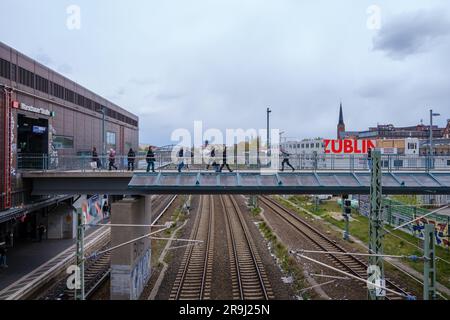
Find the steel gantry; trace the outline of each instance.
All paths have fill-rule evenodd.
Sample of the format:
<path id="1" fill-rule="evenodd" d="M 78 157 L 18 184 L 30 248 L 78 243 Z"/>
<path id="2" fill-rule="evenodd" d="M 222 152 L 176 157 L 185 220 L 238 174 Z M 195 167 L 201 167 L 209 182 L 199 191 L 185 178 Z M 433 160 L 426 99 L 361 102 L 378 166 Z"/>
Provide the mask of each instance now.
<path id="1" fill-rule="evenodd" d="M 369 254 L 370 252 L 368 273 L 369 281 L 384 287 L 385 280 L 384 279 L 383 248 L 383 228 L 382 205 L 382 182 L 381 159 L 381 152 L 377 150 L 372 152 L 371 171 L 370 200 L 369 233 Z M 380 300 L 384 299 L 384 293 L 376 287 L 368 285 L 368 295 L 370 300 Z"/>

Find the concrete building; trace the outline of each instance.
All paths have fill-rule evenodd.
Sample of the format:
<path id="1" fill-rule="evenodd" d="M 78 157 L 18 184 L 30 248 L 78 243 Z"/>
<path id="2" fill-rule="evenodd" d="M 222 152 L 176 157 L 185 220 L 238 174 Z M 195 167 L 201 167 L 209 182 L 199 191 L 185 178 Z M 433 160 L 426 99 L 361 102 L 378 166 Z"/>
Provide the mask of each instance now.
<path id="1" fill-rule="evenodd" d="M 62 202 L 72 206 L 72 199 L 68 197 L 33 197 L 30 193 L 30 186 L 25 185 L 20 176 L 23 170 L 48 166 L 47 156 L 52 155 L 53 165 L 61 164 L 66 158 L 84 155 L 89 156 L 94 145 L 100 154 L 103 148 L 103 140 L 107 149 L 114 148 L 118 154 L 125 154 L 130 147 L 138 149 L 138 117 L 67 78 L 59 74 L 10 47 L 0 42 L 0 211 L 0 243 L 4 238 L 8 243 L 17 237 L 35 237 L 36 226 L 42 223 L 49 226 L 57 225 L 58 230 L 49 230 L 48 236 L 59 237 L 64 234 L 61 223 L 55 220 L 53 215 L 65 211 L 59 208 Z"/>

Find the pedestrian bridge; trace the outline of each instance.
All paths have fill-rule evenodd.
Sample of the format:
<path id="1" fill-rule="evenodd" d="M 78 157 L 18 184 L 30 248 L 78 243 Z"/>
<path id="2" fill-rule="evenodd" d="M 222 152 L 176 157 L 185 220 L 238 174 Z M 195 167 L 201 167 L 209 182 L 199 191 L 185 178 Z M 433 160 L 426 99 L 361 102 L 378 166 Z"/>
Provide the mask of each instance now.
<path id="1" fill-rule="evenodd" d="M 171 171 L 154 173 L 110 172 L 76 172 L 49 171 L 45 172 L 26 172 L 22 173 L 23 178 L 31 182 L 33 195 L 107 194 L 116 195 L 176 194 L 370 194 L 370 172 L 366 171 L 356 172 L 340 172 L 334 171 L 279 173 L 270 174 L 259 171 L 245 171 L 229 173 L 203 172 L 184 172 L 180 173 Z M 383 194 L 450 194 L 450 172 L 415 172 L 384 172 L 382 178 Z"/>

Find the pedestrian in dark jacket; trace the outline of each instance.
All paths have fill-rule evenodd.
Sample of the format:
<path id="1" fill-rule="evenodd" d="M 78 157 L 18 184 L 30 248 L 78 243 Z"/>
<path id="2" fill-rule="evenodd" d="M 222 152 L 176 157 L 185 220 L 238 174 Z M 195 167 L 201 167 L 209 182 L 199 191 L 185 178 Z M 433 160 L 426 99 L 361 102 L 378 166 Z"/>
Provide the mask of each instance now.
<path id="1" fill-rule="evenodd" d="M 179 162 L 178 167 L 178 172 L 182 172 L 180 171 L 183 169 L 184 165 L 184 152 L 183 148 L 181 148 L 178 153 L 178 158 Z"/>
<path id="2" fill-rule="evenodd" d="M 97 169 L 100 169 L 101 167 L 101 162 L 98 155 L 96 148 L 97 147 L 93 147 L 92 154 L 92 162 L 96 162 L 97 166 Z"/>
<path id="3" fill-rule="evenodd" d="M 8 268 L 6 257 L 6 255 L 7 251 L 4 245 L 0 245 L 0 268 Z"/>
<path id="4" fill-rule="evenodd" d="M 222 168 L 223 169 L 225 165 L 229 171 L 229 172 L 233 172 L 230 167 L 227 163 L 227 148 L 228 147 L 224 146 L 223 153 L 223 161 L 221 166 L 219 172 L 222 172 Z"/>
<path id="5" fill-rule="evenodd" d="M 132 148 L 130 148 L 130 149 L 127 156 L 128 164 L 128 171 L 134 171 L 134 167 L 136 154 Z"/>
<path id="6" fill-rule="evenodd" d="M 290 165 L 289 158 L 290 154 L 285 151 L 280 147 L 280 150 L 283 157 L 282 166 L 281 172 L 282 171 L 284 171 L 285 164 L 286 164 L 291 168 L 294 173 L 295 169 L 291 164 Z"/>
<path id="7" fill-rule="evenodd" d="M 44 225 L 42 224 L 40 224 L 38 228 L 38 233 L 39 239 L 38 237 L 39 242 L 41 242 L 43 237 L 43 235 L 46 231 L 46 229 Z"/>
<path id="8" fill-rule="evenodd" d="M 155 160 L 155 155 L 153 151 L 151 145 L 150 147 L 149 145 L 148 150 L 146 157 L 147 165 L 147 170 L 145 171 L 149 172 L 151 167 L 153 173 L 154 172 L 155 172 L 154 166 Z"/>

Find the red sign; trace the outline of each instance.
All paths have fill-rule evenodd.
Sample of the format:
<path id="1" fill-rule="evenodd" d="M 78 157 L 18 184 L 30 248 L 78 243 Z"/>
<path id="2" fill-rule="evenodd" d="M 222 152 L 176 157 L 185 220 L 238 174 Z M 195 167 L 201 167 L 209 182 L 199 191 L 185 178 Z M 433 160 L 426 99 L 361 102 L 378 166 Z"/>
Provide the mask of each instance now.
<path id="1" fill-rule="evenodd" d="M 324 140 L 325 148 L 325 153 L 328 154 L 367 154 L 368 150 L 376 148 L 376 140 L 362 140 L 347 139 L 343 140 Z"/>
<path id="2" fill-rule="evenodd" d="M 19 109 L 19 101 L 17 101 L 13 100 L 12 103 L 12 108 Z"/>

